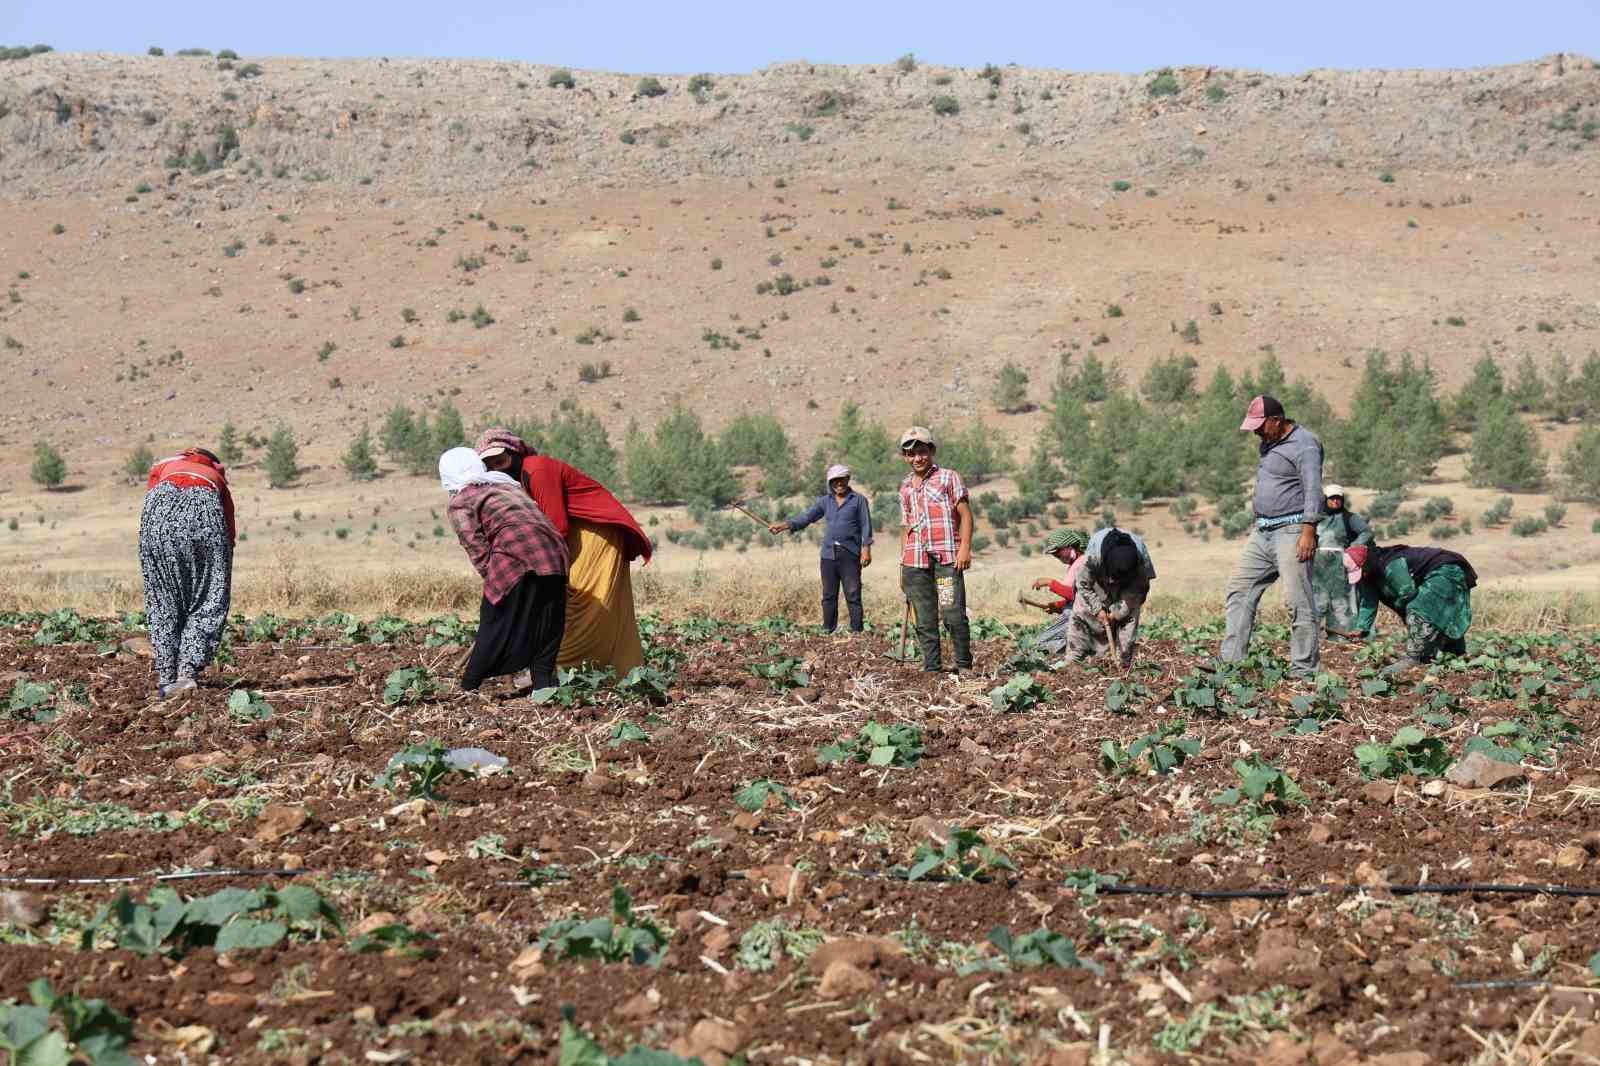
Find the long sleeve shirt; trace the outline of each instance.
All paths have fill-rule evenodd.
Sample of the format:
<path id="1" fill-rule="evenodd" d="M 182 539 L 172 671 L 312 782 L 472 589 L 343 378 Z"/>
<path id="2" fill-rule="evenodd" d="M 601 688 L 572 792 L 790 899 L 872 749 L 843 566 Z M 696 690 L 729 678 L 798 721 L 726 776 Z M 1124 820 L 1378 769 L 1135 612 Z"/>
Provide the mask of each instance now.
<path id="1" fill-rule="evenodd" d="M 1413 611 L 1453 640 L 1463 637 L 1471 623 L 1470 589 L 1475 582 L 1462 567 L 1451 563 L 1435 566 L 1417 581 L 1406 558 L 1396 557 L 1380 573 L 1359 583 L 1357 589 L 1360 602 L 1356 629 L 1369 635 L 1373 632 L 1377 608 L 1380 602 L 1404 618 Z"/>
<path id="2" fill-rule="evenodd" d="M 568 535 L 571 519 L 618 527 L 623 532 L 626 560 L 643 557 L 647 564 L 652 553 L 650 540 L 624 505 L 598 481 L 571 465 L 549 456 L 529 455 L 524 458 L 522 465 L 522 484 L 563 539 Z"/>
<path id="3" fill-rule="evenodd" d="M 1107 537 L 1116 527 L 1105 527 L 1092 534 L 1082 560 L 1084 566 L 1076 574 L 1072 613 L 1092 618 L 1102 611 L 1107 611 L 1115 623 L 1125 622 L 1141 607 L 1148 595 L 1150 582 L 1157 575 L 1144 540 L 1138 534 L 1128 533 L 1139 555 L 1140 564 L 1136 576 L 1121 587 L 1115 600 L 1111 599 L 1111 589 L 1102 576 L 1102 550 Z"/>
<path id="4" fill-rule="evenodd" d="M 1295 424 L 1285 436 L 1275 443 L 1262 442 L 1259 446 L 1259 461 L 1253 501 L 1254 514 L 1258 518 L 1275 518 L 1301 514 L 1305 523 L 1317 523 L 1321 519 L 1325 500 L 1322 481 L 1323 448 L 1319 440 L 1302 426 Z"/>
<path id="5" fill-rule="evenodd" d="M 509 484 L 473 484 L 457 492 L 450 501 L 447 514 L 470 561 L 484 581 L 484 597 L 497 605 L 528 572 L 544 576 L 567 573 L 569 565 L 568 545 L 531 497 L 520 488 Z"/>
<path id="6" fill-rule="evenodd" d="M 821 519 L 826 519 L 821 545 L 821 559 L 835 559 L 837 550 L 859 557 L 864 546 L 870 546 L 873 541 L 873 529 L 869 503 L 865 498 L 851 490 L 841 504 L 831 492 L 819 497 L 811 508 L 786 520 L 789 531 L 798 531 Z"/>
<path id="7" fill-rule="evenodd" d="M 1048 586 L 1051 592 L 1061 598 L 1055 605 L 1056 610 L 1061 611 L 1067 609 L 1074 600 L 1076 593 L 1076 579 L 1086 564 L 1087 556 L 1080 554 L 1069 566 L 1065 582 L 1051 580 Z"/>
<path id="8" fill-rule="evenodd" d="M 1374 536 L 1367 521 L 1355 513 L 1346 510 L 1327 514 L 1318 526 L 1318 544 L 1320 548 L 1342 550 L 1353 546 L 1373 544 Z"/>
<path id="9" fill-rule="evenodd" d="M 230 545 L 236 542 L 236 525 L 234 504 L 223 467 L 213 463 L 203 455 L 190 451 L 161 460 L 152 466 L 147 479 L 147 489 L 153 489 L 163 483 L 173 484 L 180 488 L 194 488 L 213 491 L 218 494 L 223 509 L 225 525 Z"/>

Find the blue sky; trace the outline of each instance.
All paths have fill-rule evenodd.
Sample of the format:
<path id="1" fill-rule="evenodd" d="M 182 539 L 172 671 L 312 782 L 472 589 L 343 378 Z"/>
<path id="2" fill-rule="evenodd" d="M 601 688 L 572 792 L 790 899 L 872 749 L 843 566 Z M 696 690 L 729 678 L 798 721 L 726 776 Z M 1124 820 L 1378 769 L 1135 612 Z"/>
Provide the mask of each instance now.
<path id="1" fill-rule="evenodd" d="M 1165 65 L 1212 65 L 1290 72 L 1320 67 L 1462 67 L 1517 62 L 1560 50 L 1600 57 L 1600 3 L 1595 0 L 1456 0 L 1366 0 L 1178 3 L 1153 0 L 1060 0 L 1054 3 L 837 0 L 744 0 L 740 2 L 669 2 L 665 0 L 399 0 L 302 0 L 177 2 L 114 0 L 0 0 L 0 44 L 49 43 L 62 50 L 142 52 L 149 46 L 233 48 L 243 55 L 402 56 L 508 59 L 628 72 L 746 72 L 783 59 L 843 64 L 885 62 L 909 51 L 928 62 L 964 66 L 1011 63 L 1083 71 L 1141 72 Z"/>

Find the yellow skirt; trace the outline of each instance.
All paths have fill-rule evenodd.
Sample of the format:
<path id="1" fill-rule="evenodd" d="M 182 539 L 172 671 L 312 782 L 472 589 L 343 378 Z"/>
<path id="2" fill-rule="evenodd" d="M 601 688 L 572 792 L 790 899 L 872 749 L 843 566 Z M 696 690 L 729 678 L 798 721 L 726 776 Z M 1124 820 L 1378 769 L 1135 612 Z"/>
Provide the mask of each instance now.
<path id="1" fill-rule="evenodd" d="M 639 636 L 628 563 L 623 552 L 624 539 L 620 528 L 570 519 L 567 541 L 572 562 L 569 570 L 565 630 L 558 656 L 558 666 L 573 667 L 585 662 L 599 668 L 611 666 L 619 678 L 643 663 L 643 652 Z"/>

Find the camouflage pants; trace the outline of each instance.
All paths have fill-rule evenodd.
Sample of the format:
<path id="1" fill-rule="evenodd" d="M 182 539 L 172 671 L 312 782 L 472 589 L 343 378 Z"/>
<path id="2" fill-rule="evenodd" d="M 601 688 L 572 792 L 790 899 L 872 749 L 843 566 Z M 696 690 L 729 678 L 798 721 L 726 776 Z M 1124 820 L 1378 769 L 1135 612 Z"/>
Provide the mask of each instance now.
<path id="1" fill-rule="evenodd" d="M 1407 614 L 1406 621 L 1406 657 L 1414 662 L 1424 663 L 1433 661 L 1441 650 L 1454 655 L 1463 655 L 1467 652 L 1464 638 L 1451 638 L 1413 610 Z"/>
<path id="2" fill-rule="evenodd" d="M 1110 640 L 1105 628 L 1095 617 L 1074 612 L 1071 616 L 1067 634 L 1066 649 L 1067 658 L 1074 662 L 1081 662 L 1110 650 Z M 1134 655 L 1142 609 L 1142 605 L 1134 608 L 1128 618 L 1115 626 L 1123 664 L 1131 665 Z"/>

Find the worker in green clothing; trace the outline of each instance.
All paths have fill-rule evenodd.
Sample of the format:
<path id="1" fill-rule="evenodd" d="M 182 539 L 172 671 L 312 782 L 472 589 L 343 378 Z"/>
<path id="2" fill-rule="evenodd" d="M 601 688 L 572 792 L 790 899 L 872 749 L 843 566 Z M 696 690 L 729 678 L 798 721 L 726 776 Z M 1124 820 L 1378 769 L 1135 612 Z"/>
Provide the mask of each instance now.
<path id="1" fill-rule="evenodd" d="M 1342 633 L 1355 629 L 1359 608 L 1358 594 L 1347 582 L 1343 562 L 1343 551 L 1352 546 L 1372 544 L 1373 535 L 1368 523 L 1350 509 L 1345 489 L 1337 484 L 1330 483 L 1324 486 L 1325 499 L 1324 516 L 1317 528 L 1317 552 L 1313 564 L 1313 585 L 1317 613 L 1331 640 L 1343 640 Z"/>
<path id="2" fill-rule="evenodd" d="M 1408 667 L 1433 661 L 1441 650 L 1457 656 L 1466 654 L 1465 634 L 1471 623 L 1471 590 L 1478 582 L 1472 565 L 1460 554 L 1442 548 L 1399 545 L 1384 547 L 1353 546 L 1344 553 L 1347 582 L 1356 588 L 1360 601 L 1356 630 L 1341 634 L 1356 639 L 1371 639 L 1378 603 L 1384 603 L 1404 619 L 1406 626 L 1406 654 L 1399 664 Z"/>

